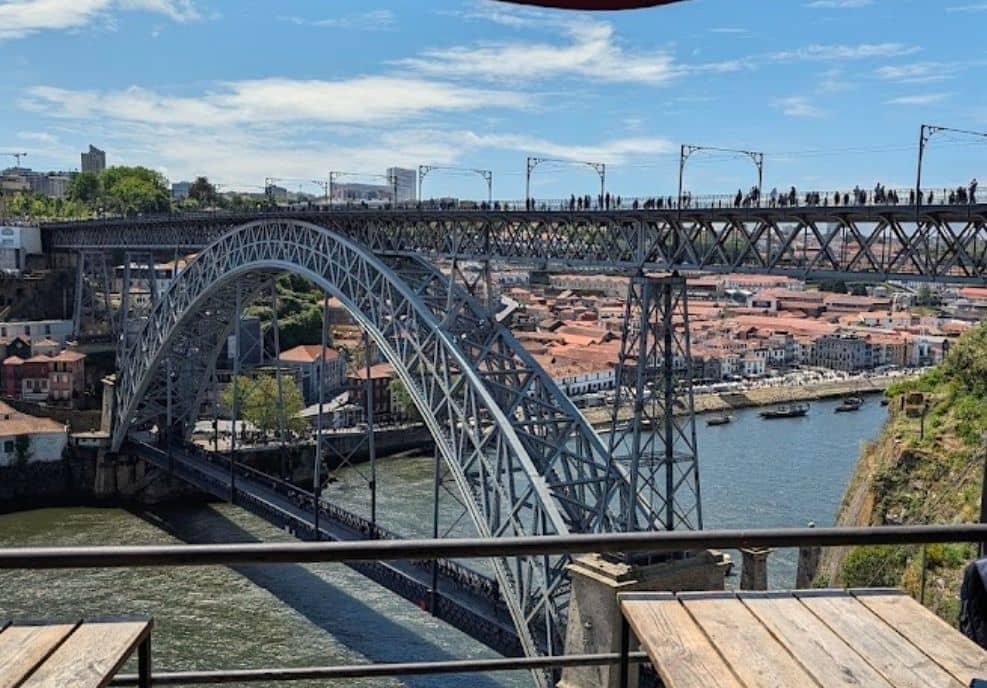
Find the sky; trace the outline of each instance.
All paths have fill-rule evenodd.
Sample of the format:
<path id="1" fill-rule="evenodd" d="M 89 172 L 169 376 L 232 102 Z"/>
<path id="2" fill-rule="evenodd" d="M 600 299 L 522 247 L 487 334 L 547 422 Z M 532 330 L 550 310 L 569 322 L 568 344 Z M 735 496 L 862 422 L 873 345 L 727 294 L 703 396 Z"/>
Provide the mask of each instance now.
<path id="1" fill-rule="evenodd" d="M 539 163 L 531 177 L 532 195 L 542 199 L 597 192 L 600 178 L 586 162 L 607 163 L 607 190 L 626 197 L 676 193 L 680 144 L 764 152 L 764 191 L 773 187 L 823 190 L 913 185 L 920 123 L 987 132 L 986 44 L 987 2 L 974 0 L 691 0 L 669 6 L 622 12 L 584 13 L 532 9 L 486 0 L 0 0 L 0 152 L 28 152 L 22 164 L 39 170 L 79 168 L 79 153 L 92 144 L 106 151 L 108 164 L 141 164 L 159 170 L 173 182 L 205 175 L 226 190 L 258 191 L 270 176 L 286 187 L 315 193 L 331 171 L 354 173 L 339 180 L 371 182 L 389 166 L 432 166 L 492 170 L 495 198 L 523 199 L 527 156 L 568 161 Z M 987 138 L 939 132 L 930 141 L 923 174 L 930 185 L 958 185 L 987 172 Z M 695 194 L 730 192 L 756 184 L 756 168 L 746 156 L 702 150 L 688 158 L 684 185 Z M 423 196 L 483 198 L 486 183 L 475 173 L 435 169 L 425 178 Z"/>

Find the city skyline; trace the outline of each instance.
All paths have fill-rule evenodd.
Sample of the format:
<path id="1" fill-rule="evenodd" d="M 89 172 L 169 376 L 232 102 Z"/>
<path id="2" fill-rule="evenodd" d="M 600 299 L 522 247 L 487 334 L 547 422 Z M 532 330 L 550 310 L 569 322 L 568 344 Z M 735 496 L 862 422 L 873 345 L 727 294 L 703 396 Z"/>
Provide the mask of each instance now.
<path id="1" fill-rule="evenodd" d="M 0 90 L 0 150 L 27 150 L 25 164 L 36 169 L 68 169 L 91 141 L 107 151 L 114 164 L 145 164 L 177 182 L 205 174 L 228 189 L 256 190 L 266 177 L 325 179 L 331 169 L 379 173 L 388 167 L 427 164 L 492 169 L 495 198 L 522 198 L 527 155 L 607 163 L 608 189 L 626 196 L 675 193 L 680 143 L 764 151 L 765 190 L 795 184 L 804 189 L 913 185 L 919 123 L 987 130 L 987 96 L 961 88 L 987 60 L 976 40 L 975 17 L 987 17 L 987 5 L 977 3 L 938 7 L 886 0 L 818 0 L 767 9 L 714 0 L 694 0 L 655 10 L 615 13 L 565 13 L 490 2 L 440 2 L 421 12 L 387 0 L 368 7 L 349 1 L 318 9 L 302 3 L 247 9 L 220 0 L 96 1 L 81 8 L 60 0 L 0 2 L 0 57 L 14 67 Z M 939 135 L 932 140 L 924 174 L 929 185 L 964 184 L 983 170 L 987 140 Z M 741 157 L 703 154 L 689 161 L 685 186 L 697 192 L 733 192 L 757 182 L 752 164 Z M 532 176 L 532 195 L 543 198 L 598 190 L 595 172 L 577 165 L 545 165 Z M 422 194 L 484 198 L 486 183 L 476 175 L 430 174 Z M 931 30 L 947 29 L 956 40 L 933 50 L 924 43 Z"/>

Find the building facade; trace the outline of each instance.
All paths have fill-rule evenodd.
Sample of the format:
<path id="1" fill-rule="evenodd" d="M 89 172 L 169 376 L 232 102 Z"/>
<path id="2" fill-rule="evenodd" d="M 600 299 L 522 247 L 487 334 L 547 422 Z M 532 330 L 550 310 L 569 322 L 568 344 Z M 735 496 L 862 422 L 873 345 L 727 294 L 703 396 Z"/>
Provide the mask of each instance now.
<path id="1" fill-rule="evenodd" d="M 90 144 L 88 152 L 81 153 L 81 169 L 83 173 L 87 173 L 100 174 L 106 167 L 106 158 L 105 151 L 98 149 Z"/>
<path id="2" fill-rule="evenodd" d="M 391 167 L 386 170 L 386 175 L 391 182 L 392 188 L 396 188 L 396 202 L 415 202 L 417 199 L 417 173 L 415 170 L 396 167 Z"/>

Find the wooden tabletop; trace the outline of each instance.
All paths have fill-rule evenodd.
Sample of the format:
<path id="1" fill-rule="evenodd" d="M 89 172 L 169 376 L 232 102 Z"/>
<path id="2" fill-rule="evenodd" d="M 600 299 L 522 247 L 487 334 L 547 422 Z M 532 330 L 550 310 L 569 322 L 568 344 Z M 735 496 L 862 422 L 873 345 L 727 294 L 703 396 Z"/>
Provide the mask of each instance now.
<path id="1" fill-rule="evenodd" d="M 973 678 L 987 678 L 987 652 L 908 596 L 894 590 L 809 590 L 784 592 L 626 593 L 619 595 L 621 609 L 631 629 L 652 661 L 666 688 L 695 688 L 713 686 L 720 688 L 789 688 L 793 686 L 901 688 L 967 688 Z"/>
<path id="2" fill-rule="evenodd" d="M 152 625 L 149 619 L 120 621 L 83 621 L 75 623 L 45 624 L 25 624 L 0 621 L 0 688 L 100 688 L 106 685 L 138 646 L 149 639 Z"/>

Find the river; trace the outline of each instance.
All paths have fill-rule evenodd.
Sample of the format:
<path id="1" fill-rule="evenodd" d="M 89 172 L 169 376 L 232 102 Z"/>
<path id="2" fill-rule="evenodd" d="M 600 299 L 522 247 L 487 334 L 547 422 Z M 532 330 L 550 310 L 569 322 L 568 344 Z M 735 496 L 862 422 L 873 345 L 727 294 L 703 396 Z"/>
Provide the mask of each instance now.
<path id="1" fill-rule="evenodd" d="M 69 617 L 88 614 L 149 613 L 155 617 L 154 649 L 155 667 L 170 670 L 351 663 L 495 656 L 487 649 L 340 565 L 248 566 L 232 570 L 222 567 L 131 570 L 0 573 L 0 617 Z M 803 526 L 809 521 L 831 525 L 863 442 L 875 437 L 887 413 L 872 396 L 858 413 L 833 414 L 837 401 L 816 402 L 807 418 L 761 421 L 757 409 L 736 411 L 733 424 L 707 428 L 700 416 L 698 432 L 705 524 L 708 528 Z M 0 516 L 0 546 L 127 544 L 222 541 L 289 540 L 283 533 L 239 509 L 220 505 L 160 507 L 140 517 L 120 509 L 50 509 Z M 431 535 L 432 460 L 421 456 L 381 460 L 378 465 L 378 515 L 382 525 L 409 535 Z M 341 469 L 326 496 L 343 506 L 368 514 L 367 466 Z M 375 680 L 343 683 L 347 686 L 529 686 L 525 674 L 504 674 L 496 678 L 414 678 L 403 682 Z M 440 523 L 443 531 L 466 535 L 472 531 L 451 493 L 443 490 Z M 794 552 L 786 550 L 771 555 L 769 573 L 771 586 L 790 587 L 794 580 Z"/>

